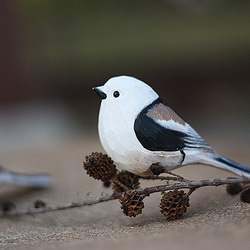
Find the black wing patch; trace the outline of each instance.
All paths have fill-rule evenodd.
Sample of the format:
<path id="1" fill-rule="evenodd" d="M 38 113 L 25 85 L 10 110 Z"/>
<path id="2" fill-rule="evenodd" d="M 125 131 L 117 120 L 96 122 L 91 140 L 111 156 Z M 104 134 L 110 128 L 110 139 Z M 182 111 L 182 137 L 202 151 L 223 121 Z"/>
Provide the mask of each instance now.
<path id="1" fill-rule="evenodd" d="M 152 151 L 177 151 L 183 149 L 185 145 L 184 140 L 186 134 L 181 132 L 165 128 L 158 124 L 151 118 L 146 115 L 149 109 L 153 108 L 154 105 L 160 104 L 160 99 L 158 99 L 142 110 L 135 120 L 134 127 L 135 133 L 138 139 L 143 146 L 145 148 Z"/>
<path id="2" fill-rule="evenodd" d="M 180 131 L 174 130 L 164 127 L 157 123 L 152 118 L 147 115 L 148 111 L 160 104 L 167 105 L 162 102 L 160 98 L 159 98 L 149 105 L 140 112 L 135 121 L 134 126 L 135 133 L 139 141 L 143 146 L 145 148 L 152 151 L 178 151 L 184 148 L 203 148 L 208 150 L 212 150 L 206 143 L 194 130 L 189 134 Z"/>

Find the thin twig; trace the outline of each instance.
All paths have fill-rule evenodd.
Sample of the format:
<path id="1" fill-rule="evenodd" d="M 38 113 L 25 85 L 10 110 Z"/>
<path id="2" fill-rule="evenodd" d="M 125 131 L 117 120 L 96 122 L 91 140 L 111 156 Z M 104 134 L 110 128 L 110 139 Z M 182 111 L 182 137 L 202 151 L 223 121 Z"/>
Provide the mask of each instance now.
<path id="1" fill-rule="evenodd" d="M 112 181 L 112 182 L 123 188 L 125 191 L 129 189 L 129 188 L 120 181 L 118 180 L 117 176 L 115 176 L 111 179 Z"/>
<path id="2" fill-rule="evenodd" d="M 171 171 L 165 169 L 164 172 L 165 173 L 166 173 L 173 176 L 178 178 L 179 181 L 187 181 L 189 180 L 185 179 L 181 176 L 175 173 L 174 173 Z"/>
<path id="3" fill-rule="evenodd" d="M 210 179 L 202 180 L 184 181 L 177 183 L 150 187 L 142 188 L 136 190 L 140 195 L 144 195 L 148 196 L 153 193 L 158 192 L 162 192 L 168 190 L 183 189 L 187 188 L 192 190 L 195 189 L 206 186 L 218 186 L 228 184 L 234 184 L 239 183 L 246 184 L 250 184 L 250 178 L 242 177 L 227 177 L 229 178 L 224 178 Z M 111 200 L 118 199 L 121 197 L 122 193 L 114 193 L 103 196 L 78 202 L 68 203 L 67 204 L 50 206 L 42 208 L 33 208 L 21 210 L 16 210 L 0 212 L 0 216 L 9 215 L 18 215 L 31 214 L 42 213 L 52 211 L 62 210 L 72 208 L 85 206 L 103 202 Z"/>
<path id="4" fill-rule="evenodd" d="M 140 177 L 141 179 L 150 180 L 162 180 L 171 181 L 169 180 L 175 181 L 183 181 L 183 179 L 181 180 L 177 177 L 165 176 L 146 176 L 144 177 Z"/>
<path id="5" fill-rule="evenodd" d="M 163 185 L 151 187 L 140 189 L 137 190 L 139 194 L 145 194 L 145 193 L 149 194 L 157 192 L 161 192 L 169 190 L 182 189 L 186 188 L 191 189 L 197 189 L 201 187 L 208 186 L 218 186 L 227 184 L 244 183 L 242 184 L 250 183 L 250 178 L 244 177 L 228 177 L 226 178 L 207 179 L 205 180 L 194 180 L 185 182 L 181 182 L 167 185 Z"/>
<path id="6" fill-rule="evenodd" d="M 103 196 L 99 197 L 85 200 L 78 202 L 66 203 L 62 205 L 57 205 L 49 206 L 42 208 L 32 208 L 20 210 L 14 210 L 10 211 L 0 212 L 0 216 L 7 215 L 19 215 L 30 214 L 43 213 L 52 211 L 63 210 L 67 209 L 72 208 L 90 205 L 93 205 L 97 203 L 101 203 L 102 202 L 120 198 L 121 195 L 121 193 L 119 193 L 120 195 L 119 197 L 115 196 L 112 195 L 114 194 L 110 194 Z"/>

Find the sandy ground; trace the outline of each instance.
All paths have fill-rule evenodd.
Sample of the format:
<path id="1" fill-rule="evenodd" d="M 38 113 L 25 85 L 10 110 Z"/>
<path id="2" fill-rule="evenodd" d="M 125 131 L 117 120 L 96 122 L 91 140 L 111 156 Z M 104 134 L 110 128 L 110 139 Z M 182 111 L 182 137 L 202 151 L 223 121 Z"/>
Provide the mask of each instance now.
<path id="1" fill-rule="evenodd" d="M 240 202 L 239 196 L 232 197 L 227 194 L 224 187 L 205 187 L 194 192 L 191 197 L 191 205 L 185 215 L 180 219 L 173 221 L 166 221 L 159 211 L 160 194 L 154 194 L 145 199 L 145 207 L 142 214 L 134 218 L 124 216 L 117 200 L 91 206 L 28 216 L 0 218 L 0 249 L 45 249 L 112 249 L 199 249 L 250 249 L 250 205 Z M 55 177 L 56 183 L 54 188 L 47 190 L 30 190 L 9 186 L 1 187 L 0 202 L 7 200 L 13 200 L 18 208 L 32 207 L 35 200 L 40 199 L 46 201 L 48 205 L 60 204 L 99 196 L 103 193 L 111 193 L 110 189 L 103 188 L 102 183 L 87 176 L 82 167 L 84 156 L 94 151 L 102 151 L 98 138 L 94 137 L 79 137 L 80 139 L 68 140 L 42 148 L 19 149 L 0 153 L 1 164 L 10 170 L 29 173 L 46 172 L 50 173 Z M 249 165 L 249 148 L 248 139 L 241 141 L 229 141 L 222 142 L 212 137 L 210 142 L 220 153 L 244 164 Z M 229 173 L 214 168 L 199 165 L 185 167 L 176 171 L 178 173 L 189 179 L 201 179 L 230 176 Z M 155 185 L 159 182 L 143 181 L 141 186 Z"/>

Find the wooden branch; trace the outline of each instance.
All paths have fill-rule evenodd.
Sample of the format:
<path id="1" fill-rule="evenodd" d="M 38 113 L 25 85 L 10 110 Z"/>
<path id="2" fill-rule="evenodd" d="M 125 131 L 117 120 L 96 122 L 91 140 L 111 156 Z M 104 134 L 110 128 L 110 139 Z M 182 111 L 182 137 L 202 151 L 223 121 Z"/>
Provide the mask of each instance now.
<path id="1" fill-rule="evenodd" d="M 198 180 L 184 181 L 176 183 L 164 185 L 150 187 L 142 188 L 136 190 L 140 195 L 144 195 L 148 196 L 153 193 L 157 192 L 161 192 L 169 190 L 182 189 L 189 189 L 193 191 L 198 188 L 208 186 L 218 186 L 228 184 L 235 184 L 239 183 L 244 184 L 250 184 L 250 178 L 242 177 L 230 177 L 226 178 L 218 178 L 214 179 Z M 78 202 L 67 203 L 62 205 L 57 205 L 40 208 L 31 208 L 22 210 L 0 211 L 0 216 L 13 215 L 25 215 L 49 212 L 52 211 L 63 210 L 71 208 L 80 207 L 89 205 L 93 205 L 98 203 L 105 202 L 110 200 L 119 199 L 123 193 L 114 193 L 103 196 Z"/>

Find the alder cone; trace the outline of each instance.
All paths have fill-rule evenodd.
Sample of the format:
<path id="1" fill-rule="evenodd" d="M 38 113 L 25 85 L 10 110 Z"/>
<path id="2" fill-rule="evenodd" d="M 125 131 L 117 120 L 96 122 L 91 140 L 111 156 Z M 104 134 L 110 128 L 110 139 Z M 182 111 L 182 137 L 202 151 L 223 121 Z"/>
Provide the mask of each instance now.
<path id="1" fill-rule="evenodd" d="M 34 203 L 34 207 L 37 208 L 42 208 L 46 207 L 46 203 L 44 201 L 40 200 L 36 200 Z"/>
<path id="2" fill-rule="evenodd" d="M 175 190 L 173 191 L 165 192 L 161 200 L 160 205 L 161 210 L 160 211 L 165 217 L 168 220 L 174 220 L 181 217 L 187 210 L 187 208 L 190 204 L 189 203 L 189 196 L 186 194 L 185 194 L 183 190 Z"/>
<path id="3" fill-rule="evenodd" d="M 83 162 L 83 166 L 86 171 L 87 169 L 87 174 L 96 179 L 101 180 L 107 183 L 116 174 L 117 170 L 115 164 L 114 164 L 112 159 L 106 154 L 95 152 L 94 152 L 90 155 L 86 156 L 86 161 Z"/>
<path id="4" fill-rule="evenodd" d="M 11 211 L 15 210 L 16 206 L 15 206 L 14 202 L 13 202 L 9 200 L 7 201 L 5 201 L 2 205 L 2 210 L 5 212 Z"/>
<path id="5" fill-rule="evenodd" d="M 129 172 L 125 171 L 122 171 L 116 174 L 116 176 L 117 180 L 123 184 L 129 189 L 138 189 L 140 184 L 139 179 L 140 178 L 139 176 Z M 112 189 L 116 192 L 122 192 L 126 191 L 120 184 L 115 182 L 113 183 L 112 184 Z"/>
<path id="6" fill-rule="evenodd" d="M 239 183 L 236 183 L 232 184 L 228 184 L 226 188 L 226 191 L 231 195 L 235 195 L 239 193 L 243 190 L 243 185 Z"/>
<path id="7" fill-rule="evenodd" d="M 240 197 L 242 202 L 250 203 L 250 188 L 248 188 L 246 189 L 242 192 Z"/>
<path id="8" fill-rule="evenodd" d="M 121 208 L 126 216 L 133 217 L 137 216 L 137 215 L 142 213 L 142 209 L 144 208 L 144 204 L 140 196 L 137 191 L 127 190 L 128 191 L 124 192 L 119 200 L 119 201 L 121 204 Z"/>

